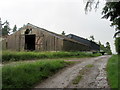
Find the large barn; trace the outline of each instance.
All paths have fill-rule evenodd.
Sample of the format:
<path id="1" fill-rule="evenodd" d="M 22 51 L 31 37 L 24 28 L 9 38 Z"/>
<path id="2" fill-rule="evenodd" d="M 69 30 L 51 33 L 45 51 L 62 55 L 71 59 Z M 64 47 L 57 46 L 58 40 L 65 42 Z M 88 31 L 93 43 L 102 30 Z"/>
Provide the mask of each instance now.
<path id="1" fill-rule="evenodd" d="M 90 51 L 90 49 L 89 45 L 79 42 L 73 39 L 69 38 L 65 36 L 54 33 L 42 28 L 36 26 L 29 23 L 28 24 L 24 26 L 14 33 L 6 37 L 8 38 L 4 39 L 2 43 L 3 43 L 3 49 L 19 51 L 30 51 L 28 50 L 33 51 L 33 50 L 36 51 Z"/>

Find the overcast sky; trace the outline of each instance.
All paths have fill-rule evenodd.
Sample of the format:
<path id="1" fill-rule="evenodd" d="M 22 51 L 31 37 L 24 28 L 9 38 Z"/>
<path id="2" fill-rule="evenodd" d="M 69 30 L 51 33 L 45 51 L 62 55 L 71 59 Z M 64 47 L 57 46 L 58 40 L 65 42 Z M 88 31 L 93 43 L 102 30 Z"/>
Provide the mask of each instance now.
<path id="1" fill-rule="evenodd" d="M 87 14 L 85 14 L 84 7 L 85 9 L 85 4 L 86 3 L 82 2 L 86 0 L 0 0 L 0 16 L 3 22 L 7 19 L 10 23 L 11 29 L 16 24 L 18 28 L 22 27 L 24 23 L 25 24 L 30 23 L 39 27 L 44 28 L 50 31 L 55 32 L 59 34 L 63 32 L 61 31 L 65 31 L 66 34 L 70 34 L 71 33 L 80 36 L 80 37 L 89 38 L 90 35 L 94 35 L 95 39 L 96 42 L 100 41 L 104 44 L 109 41 L 113 52 L 115 53 L 114 42 L 113 36 L 115 32 L 115 31 L 113 27 L 110 27 L 110 23 L 109 20 L 103 19 L 101 19 L 102 15 L 101 16 L 102 9 L 104 6 L 103 0 L 101 2 L 99 5 L 99 9 L 95 12 L 94 8 L 91 12 L 90 12 Z"/>

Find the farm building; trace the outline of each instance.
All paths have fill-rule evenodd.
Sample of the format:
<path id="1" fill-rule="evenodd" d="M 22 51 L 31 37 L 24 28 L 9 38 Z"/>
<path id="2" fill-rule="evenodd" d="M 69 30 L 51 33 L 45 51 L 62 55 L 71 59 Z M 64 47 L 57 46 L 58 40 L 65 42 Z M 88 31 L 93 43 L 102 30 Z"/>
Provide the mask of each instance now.
<path id="1" fill-rule="evenodd" d="M 91 48 L 87 45 L 82 43 L 75 40 L 62 35 L 57 34 L 49 31 L 45 29 L 41 28 L 38 27 L 28 23 L 28 24 L 24 26 L 14 33 L 8 36 L 7 37 L 2 43 L 3 43 L 3 48 L 8 50 L 23 51 L 27 51 L 31 50 L 38 51 L 89 51 L 90 49 Z"/>
<path id="2" fill-rule="evenodd" d="M 88 46 L 89 46 L 91 51 L 99 51 L 100 50 L 100 46 L 94 42 L 83 38 L 75 35 L 74 34 L 70 34 L 66 36 L 69 38 L 75 40 L 79 42 Z"/>

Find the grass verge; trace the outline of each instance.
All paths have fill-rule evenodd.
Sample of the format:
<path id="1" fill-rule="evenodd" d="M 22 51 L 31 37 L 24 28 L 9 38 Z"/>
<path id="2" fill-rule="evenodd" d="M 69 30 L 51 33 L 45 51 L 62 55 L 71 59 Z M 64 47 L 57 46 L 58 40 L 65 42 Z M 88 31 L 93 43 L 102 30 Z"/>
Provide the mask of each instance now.
<path id="1" fill-rule="evenodd" d="M 100 54 L 96 54 L 81 52 L 22 52 L 8 51 L 3 51 L 2 56 L 2 62 L 11 61 L 27 60 L 40 59 L 45 59 L 50 58 L 48 59 L 59 58 L 65 58 L 70 57 L 68 58 L 75 57 L 91 57 L 100 56 Z"/>
<path id="2" fill-rule="evenodd" d="M 67 62 L 60 60 L 59 61 L 57 60 L 50 61 L 44 60 L 46 61 L 38 61 L 31 63 L 24 63 L 17 65 L 6 65 L 2 67 L 2 83 L 3 83 L 2 85 L 3 89 L 6 88 L 30 88 L 37 83 L 42 81 L 52 75 L 60 69 L 61 69 L 66 66 L 70 64 L 71 64 L 71 62 Z"/>
<path id="3" fill-rule="evenodd" d="M 111 88 L 118 88 L 118 76 L 120 75 L 120 71 L 118 71 L 118 70 L 119 67 L 118 66 L 118 60 L 120 59 L 120 55 L 113 55 L 109 60 L 107 66 L 107 76 L 109 84 Z M 120 61 L 119 61 L 119 62 L 120 62 Z"/>
<path id="4" fill-rule="evenodd" d="M 87 72 L 95 65 L 91 64 L 87 64 L 89 65 L 86 65 L 83 69 L 79 71 L 79 75 L 71 82 L 74 84 L 78 84 L 86 72 Z"/>

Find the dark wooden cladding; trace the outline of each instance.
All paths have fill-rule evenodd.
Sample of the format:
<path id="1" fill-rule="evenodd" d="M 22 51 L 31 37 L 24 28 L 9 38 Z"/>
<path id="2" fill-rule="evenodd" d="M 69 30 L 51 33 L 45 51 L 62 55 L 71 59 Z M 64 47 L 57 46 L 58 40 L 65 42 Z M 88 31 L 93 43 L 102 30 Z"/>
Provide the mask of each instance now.
<path id="1" fill-rule="evenodd" d="M 3 41 L 4 47 L 4 49 L 12 50 L 21 51 L 25 51 L 26 49 L 25 50 L 26 45 L 25 42 L 26 44 L 25 37 L 25 32 L 29 34 L 26 35 L 30 36 L 28 35 L 35 35 L 35 51 L 88 51 L 90 50 L 88 46 L 80 43 L 74 40 L 70 39 L 67 37 L 51 32 L 46 30 L 42 28 L 40 28 L 31 24 L 27 24 L 27 25 L 23 27 L 18 31 L 13 34 L 8 36 L 6 40 L 7 41 Z"/>
<path id="2" fill-rule="evenodd" d="M 90 47 L 90 50 L 95 51 L 99 51 L 100 49 L 100 45 L 99 45 L 93 41 L 88 40 L 84 38 L 77 36 L 73 34 L 70 34 L 65 37 L 67 37 L 74 40 L 84 44 Z"/>
<path id="3" fill-rule="evenodd" d="M 68 51 L 89 51 L 91 49 L 87 46 L 82 44 L 75 42 L 77 43 L 71 42 L 73 41 L 64 40 L 63 43 L 63 50 Z"/>

